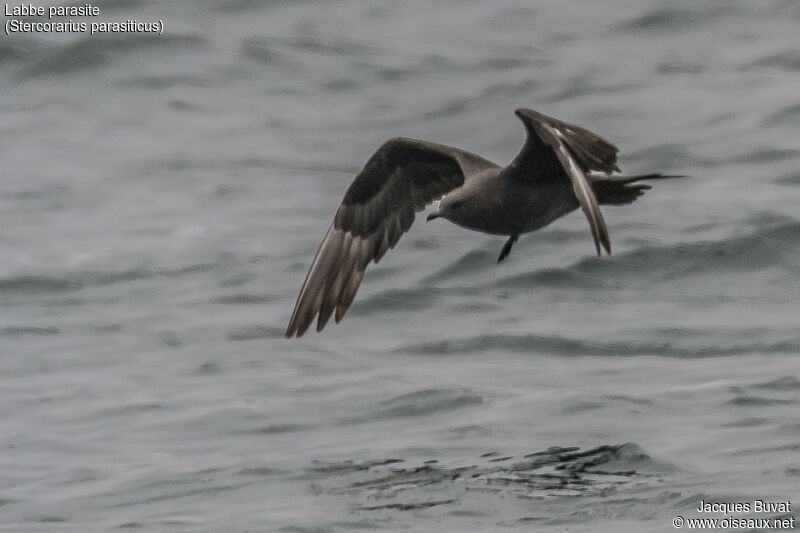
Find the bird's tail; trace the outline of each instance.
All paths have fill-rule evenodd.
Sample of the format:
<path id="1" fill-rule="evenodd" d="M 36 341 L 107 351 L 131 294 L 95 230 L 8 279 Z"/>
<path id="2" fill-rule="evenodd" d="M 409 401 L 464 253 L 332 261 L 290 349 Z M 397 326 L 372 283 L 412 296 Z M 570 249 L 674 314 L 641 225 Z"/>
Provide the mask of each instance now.
<path id="1" fill-rule="evenodd" d="M 652 187 L 647 184 L 635 183 L 644 180 L 649 180 L 687 177 L 682 175 L 664 175 L 657 173 L 632 176 L 623 176 L 619 175 L 611 176 L 593 174 L 589 176 L 590 182 L 599 204 L 604 205 L 624 205 L 632 203 L 647 190 Z"/>

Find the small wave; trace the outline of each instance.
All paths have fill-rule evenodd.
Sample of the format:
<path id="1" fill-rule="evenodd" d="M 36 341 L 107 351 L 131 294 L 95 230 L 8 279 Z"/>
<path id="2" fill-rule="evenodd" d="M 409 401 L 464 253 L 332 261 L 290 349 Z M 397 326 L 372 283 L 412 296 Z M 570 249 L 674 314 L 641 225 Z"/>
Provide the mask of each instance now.
<path id="1" fill-rule="evenodd" d="M 585 73 L 565 80 L 555 92 L 543 98 L 542 101 L 549 103 L 559 102 L 588 95 L 597 95 L 607 93 L 617 93 L 636 88 L 636 85 L 631 83 L 608 83 L 600 84 L 595 82 L 591 73 Z"/>
<path id="2" fill-rule="evenodd" d="M 298 50 L 319 53 L 327 55 L 358 56 L 365 56 L 374 53 L 374 49 L 360 42 L 345 38 L 328 36 L 324 37 L 320 35 L 304 34 L 306 35 L 296 35 L 289 38 L 278 40 L 282 43 Z"/>
<path id="3" fill-rule="evenodd" d="M 675 469 L 671 464 L 652 459 L 641 447 L 634 443 L 604 445 L 585 450 L 569 446 L 559 446 L 527 454 L 522 457 L 506 456 L 496 457 L 497 452 L 490 452 L 474 458 L 418 459 L 413 462 L 395 458 L 382 460 L 326 462 L 316 461 L 306 470 L 312 478 L 318 478 L 314 485 L 323 493 L 346 497 L 354 501 L 351 507 L 358 511 L 411 511 L 435 507 L 461 505 L 478 493 L 484 504 L 486 499 L 540 500 L 565 496 L 603 496 L 626 489 L 641 488 Z M 480 514 L 479 505 L 468 504 L 472 512 Z"/>
<path id="4" fill-rule="evenodd" d="M 183 34 L 169 32 L 161 36 L 130 34 L 123 35 L 117 34 L 109 37 L 95 35 L 82 37 L 63 46 L 52 45 L 42 58 L 37 59 L 31 58 L 33 63 L 19 74 L 23 79 L 44 76 L 62 76 L 85 71 L 107 65 L 113 55 L 129 54 L 156 48 L 163 53 L 171 49 L 196 49 L 207 43 L 207 38 L 195 33 Z"/>
<path id="5" fill-rule="evenodd" d="M 312 53 L 319 55 L 333 56 L 364 57 L 374 53 L 372 48 L 360 42 L 339 38 L 326 38 L 315 35 L 295 35 L 290 37 L 246 37 L 241 41 L 240 54 L 243 58 L 267 65 L 287 65 L 295 63 L 295 55 Z"/>
<path id="6" fill-rule="evenodd" d="M 145 497 L 139 497 L 135 499 L 126 499 L 116 503 L 116 507 L 123 509 L 129 507 L 133 508 L 145 505 L 184 499 L 195 496 L 207 496 L 211 498 L 219 498 L 220 494 L 228 492 L 234 493 L 249 483 L 223 484 L 218 483 L 214 484 L 208 484 L 208 473 L 200 480 L 185 478 L 155 482 L 150 486 L 132 493 L 133 496 L 138 496 L 143 493 L 152 495 Z M 179 529 L 189 530 L 197 525 L 193 520 L 169 520 L 169 525 L 173 527 L 180 525 Z"/>
<path id="7" fill-rule="evenodd" d="M 243 58 L 255 61 L 262 64 L 271 65 L 281 64 L 286 61 L 279 53 L 273 50 L 270 41 L 262 38 L 253 37 L 244 39 L 240 46 L 240 54 Z"/>
<path id="8" fill-rule="evenodd" d="M 302 424 L 286 423 L 276 423 L 246 431 L 246 433 L 253 434 L 266 434 L 270 435 L 275 434 L 279 434 L 294 433 L 304 431 L 310 428 L 310 426 Z"/>
<path id="9" fill-rule="evenodd" d="M 71 274 L 70 278 L 75 280 L 81 286 L 102 286 L 139 280 L 152 278 L 155 274 L 149 269 L 137 268 L 118 271 L 82 271 Z"/>
<path id="10" fill-rule="evenodd" d="M 356 80 L 349 78 L 342 78 L 338 77 L 338 78 L 329 79 L 321 83 L 320 88 L 327 92 L 334 93 L 353 91 L 362 87 L 361 83 Z"/>
<path id="11" fill-rule="evenodd" d="M 241 294 L 236 294 L 221 296 L 213 300 L 213 303 L 229 305 L 254 305 L 267 303 L 273 300 L 272 296 L 264 295 L 248 294 L 245 293 Z"/>
<path id="12" fill-rule="evenodd" d="M 768 67 L 775 68 L 789 72 L 795 72 L 800 71 L 800 54 L 795 51 L 786 51 L 783 52 L 763 57 L 743 67 L 743 69 L 746 69 L 754 67 Z"/>
<path id="13" fill-rule="evenodd" d="M 130 78 L 123 83 L 126 85 L 136 87 L 142 87 L 148 89 L 170 89 L 176 87 L 209 87 L 212 83 L 210 78 L 193 75 L 171 75 L 145 75 Z"/>
<path id="14" fill-rule="evenodd" d="M 362 300 L 355 305 L 350 312 L 354 316 L 364 316 L 378 312 L 382 313 L 392 311 L 417 310 L 426 308 L 433 304 L 438 298 L 434 291 L 417 288 L 410 289 L 392 289 L 383 291 Z"/>
<path id="15" fill-rule="evenodd" d="M 446 340 L 406 345 L 395 350 L 395 353 L 406 353 L 422 355 L 443 355 L 473 353 L 480 353 L 490 350 L 504 350 L 514 352 L 529 352 L 533 350 L 541 352 L 566 353 L 580 355 L 603 354 L 614 354 L 619 353 L 621 346 L 607 345 L 586 342 L 557 336 L 500 334 L 502 335 L 481 335 L 454 340 Z"/>
<path id="16" fill-rule="evenodd" d="M 484 271 L 488 265 L 496 264 L 496 252 L 485 249 L 474 249 L 462 255 L 457 259 L 436 272 L 425 277 L 422 282 L 424 284 L 436 283 L 450 280 L 457 276 L 461 276 L 465 274 Z"/>
<path id="17" fill-rule="evenodd" d="M 408 511 L 424 509 L 442 505 L 448 505 L 456 502 L 455 499 L 438 500 L 432 500 L 409 503 L 390 503 L 375 505 L 369 505 L 361 506 L 358 510 L 365 511 L 388 510 L 393 510 Z"/>
<path id="18" fill-rule="evenodd" d="M 348 418 L 341 422 L 347 424 L 359 423 L 392 418 L 425 416 L 456 409 L 482 404 L 484 399 L 479 395 L 466 389 L 426 389 L 395 397 L 382 403 L 380 408 L 373 412 L 363 416 Z"/>
<path id="19" fill-rule="evenodd" d="M 182 346 L 184 344 L 180 337 L 179 337 L 177 333 L 170 331 L 162 334 L 161 339 L 162 344 L 175 348 Z"/>
<path id="20" fill-rule="evenodd" d="M 312 474 L 331 475 L 339 475 L 362 471 L 367 471 L 375 467 L 379 467 L 404 462 L 404 459 L 390 458 L 388 459 L 383 459 L 360 461 L 358 462 L 350 460 L 335 462 L 329 462 L 318 460 L 312 460 L 311 465 L 306 469 L 308 473 Z"/>
<path id="21" fill-rule="evenodd" d="M 490 85 L 481 92 L 478 98 L 481 101 L 493 100 L 497 98 L 513 98 L 517 96 L 522 96 L 531 93 L 538 85 L 536 81 L 532 79 L 524 79 L 513 82 L 503 82 Z"/>
<path id="22" fill-rule="evenodd" d="M 757 148 L 747 153 L 731 158 L 731 163 L 753 163 L 757 164 L 764 163 L 770 163 L 785 160 L 800 159 L 800 150 L 790 149 L 779 149 L 768 147 Z"/>
<path id="23" fill-rule="evenodd" d="M 203 263 L 199 263 L 183 267 L 165 268 L 155 270 L 147 268 L 134 268 L 123 270 L 87 270 L 73 272 L 60 277 L 36 275 L 32 276 L 19 276 L 0 279 L 0 296 L 24 294 L 29 295 L 39 295 L 59 293 L 74 291 L 93 286 L 105 286 L 154 278 L 158 276 L 171 277 L 179 277 L 212 270 L 216 265 Z M 60 305 L 75 304 L 76 302 L 65 301 L 56 303 Z"/>
<path id="24" fill-rule="evenodd" d="M 77 281 L 83 286 L 102 286 L 154 278 L 154 277 L 161 276 L 169 278 L 177 278 L 189 275 L 208 272 L 214 269 L 217 265 L 209 263 L 197 263 L 184 266 L 154 269 L 148 268 L 135 268 L 124 270 L 113 270 L 109 271 L 89 270 L 77 272 L 70 274 L 69 278 Z"/>
<path id="25" fill-rule="evenodd" d="M 15 195 L 18 200 L 23 200 L 27 201 L 34 200 L 45 200 L 63 197 L 69 192 L 69 188 L 63 184 L 49 184 L 41 187 L 25 189 L 18 191 Z"/>
<path id="26" fill-rule="evenodd" d="M 226 14 L 235 13 L 239 13 L 247 11 L 255 11 L 269 6 L 273 4 L 272 2 L 265 2 L 262 0 L 218 0 L 209 8 L 213 11 Z"/>
<path id="27" fill-rule="evenodd" d="M 770 398 L 748 395 L 740 395 L 726 402 L 729 405 L 744 407 L 760 407 L 780 405 L 793 404 L 798 402 L 794 400 Z"/>
<path id="28" fill-rule="evenodd" d="M 635 32 L 658 32 L 673 33 L 699 26 L 713 18 L 725 14 L 725 10 L 710 6 L 703 8 L 682 9 L 674 7 L 661 7 L 653 9 L 626 21 L 619 25 L 619 30 Z"/>
<path id="29" fill-rule="evenodd" d="M 44 523 L 66 523 L 69 521 L 67 517 L 55 515 L 46 515 L 38 517 L 32 519 L 37 522 Z"/>
<path id="30" fill-rule="evenodd" d="M 794 171 L 779 177 L 774 180 L 774 183 L 781 185 L 800 185 L 800 172 Z"/>
<path id="31" fill-rule="evenodd" d="M 512 275 L 501 279 L 496 285 L 501 288 L 509 289 L 527 287 L 539 287 L 564 288 L 580 286 L 585 286 L 586 282 L 581 274 L 572 268 L 547 268 L 521 274 Z"/>
<path id="32" fill-rule="evenodd" d="M 11 39 L 4 39 L 0 44 L 0 65 L 4 65 L 6 68 L 10 66 L 3 63 L 12 63 L 24 64 L 25 61 L 29 61 L 33 58 L 42 56 L 53 50 L 53 45 L 41 39 L 22 39 L 15 38 Z"/>
<path id="33" fill-rule="evenodd" d="M 206 263 L 197 263 L 185 266 L 172 268 L 163 268 L 156 270 L 156 274 L 167 277 L 182 277 L 186 275 L 192 274 L 209 272 L 215 268 L 218 264 Z M 224 262 L 224 257 L 219 260 Z"/>
<path id="34" fill-rule="evenodd" d="M 443 105 L 433 110 L 424 113 L 424 118 L 429 119 L 449 117 L 461 115 L 468 107 L 470 101 L 463 97 L 458 97 L 451 99 Z"/>
<path id="35" fill-rule="evenodd" d="M 722 424 L 722 427 L 741 428 L 746 428 L 762 426 L 771 423 L 769 419 L 761 417 L 746 417 L 728 423 Z"/>
<path id="36" fill-rule="evenodd" d="M 218 374 L 222 372 L 222 368 L 219 364 L 212 362 L 206 362 L 197 367 L 196 373 L 200 375 L 209 375 Z"/>
<path id="37" fill-rule="evenodd" d="M 696 337 L 687 339 L 677 335 L 665 336 L 664 341 L 633 341 L 599 342 L 556 336 L 528 334 L 493 334 L 481 335 L 454 340 L 447 340 L 405 345 L 394 350 L 395 353 L 426 355 L 460 355 L 468 353 L 485 353 L 489 351 L 503 351 L 515 353 L 539 353 L 575 356 L 635 356 L 644 355 L 680 358 L 702 358 L 746 354 L 790 354 L 800 351 L 800 337 L 774 342 L 765 342 L 750 332 L 737 337 L 726 334 L 715 335 L 710 332 L 704 332 Z"/>
<path id="38" fill-rule="evenodd" d="M 800 379 L 794 376 L 784 376 L 767 382 L 754 385 L 754 387 L 761 389 L 779 391 L 795 391 L 800 390 Z"/>
<path id="39" fill-rule="evenodd" d="M 79 289 L 81 285 L 78 281 L 71 279 L 42 276 L 21 276 L 9 278 L 0 279 L 0 295 L 19 293 L 32 294 L 60 293 Z"/>
<path id="40" fill-rule="evenodd" d="M 467 97 L 461 96 L 453 98 L 436 108 L 425 112 L 422 116 L 426 119 L 449 117 L 461 115 L 465 111 L 471 108 L 478 107 L 484 102 L 493 101 L 499 99 L 511 99 L 515 97 L 528 94 L 536 87 L 537 83 L 533 80 L 525 80 L 514 82 L 503 82 L 490 85 L 482 90 L 476 95 Z"/>
<path id="41" fill-rule="evenodd" d="M 56 327 L 45 327 L 23 326 L 12 326 L 0 329 L 0 337 L 15 337 L 33 335 L 38 336 L 47 335 L 45 336 L 60 334 L 60 329 Z"/>
<path id="42" fill-rule="evenodd" d="M 785 376 L 763 383 L 761 383 L 746 387 L 737 386 L 729 388 L 733 395 L 731 399 L 726 402 L 729 405 L 741 407 L 761 407 L 783 405 L 788 405 L 798 403 L 795 392 L 800 390 L 800 380 L 793 376 Z M 768 397 L 764 395 L 765 393 L 774 393 Z"/>
<path id="43" fill-rule="evenodd" d="M 688 74 L 698 74 L 703 72 L 707 69 L 701 64 L 689 61 L 681 60 L 675 60 L 671 61 L 663 61 L 658 63 L 656 67 L 656 72 L 663 74 L 683 73 Z"/>
<path id="44" fill-rule="evenodd" d="M 475 66 L 475 70 L 484 71 L 502 71 L 525 67 L 529 65 L 530 61 L 528 58 L 520 57 L 498 56 L 482 60 Z"/>
<path id="45" fill-rule="evenodd" d="M 366 63 L 362 65 L 365 70 L 372 71 L 375 76 L 382 81 L 391 82 L 398 82 L 421 77 L 431 74 L 456 73 L 461 74 L 473 72 L 479 73 L 494 72 L 505 72 L 530 66 L 534 62 L 538 64 L 545 63 L 544 59 L 534 61 L 527 57 L 514 57 L 510 54 L 519 53 L 519 49 L 512 49 L 507 56 L 496 56 L 475 60 L 462 61 L 436 54 L 426 54 L 403 66 L 386 67 L 382 65 L 373 63 Z M 482 97 L 489 96 L 482 93 Z"/>
<path id="46" fill-rule="evenodd" d="M 716 275 L 726 272 L 749 272 L 767 268 L 782 267 L 792 272 L 800 268 L 792 254 L 800 245 L 800 222 L 785 217 L 778 220 L 766 215 L 764 221 L 751 220 L 756 229 L 747 234 L 717 241 L 708 241 L 660 246 L 646 246 L 621 254 L 617 254 L 610 259 L 586 258 L 566 269 L 546 269 L 505 277 L 496 283 L 497 287 L 507 289 L 520 289 L 536 287 L 586 288 L 624 287 L 630 289 L 644 285 L 649 287 L 653 282 L 668 281 L 689 276 Z"/>
<path id="47" fill-rule="evenodd" d="M 7 62 L 5 61 L 17 60 L 21 59 L 23 55 L 22 49 L 11 39 L 5 39 L 3 43 L 0 43 L 0 64 Z"/>
<path id="48" fill-rule="evenodd" d="M 692 153 L 688 146 L 681 144 L 668 143 L 648 147 L 640 150 L 626 153 L 626 161 L 634 163 L 646 162 L 649 167 L 663 169 L 680 168 L 688 168 L 694 166 L 704 167 L 715 166 L 719 164 L 718 162 L 708 158 L 704 158 Z"/>
<path id="49" fill-rule="evenodd" d="M 784 107 L 766 118 L 762 122 L 762 126 L 767 127 L 783 124 L 794 125 L 800 118 L 800 104 L 792 104 Z"/>
<path id="50" fill-rule="evenodd" d="M 233 341 L 246 341 L 262 339 L 266 339 L 283 338 L 284 334 L 283 330 L 278 328 L 260 325 L 250 325 L 238 329 L 227 334 L 227 339 Z"/>
<path id="51" fill-rule="evenodd" d="M 602 409 L 606 406 L 606 403 L 594 401 L 585 401 L 580 400 L 576 401 L 569 401 L 559 409 L 563 415 L 569 415 L 591 411 Z"/>
<path id="52" fill-rule="evenodd" d="M 250 272 L 235 272 L 220 281 L 219 286 L 224 288 L 237 287 L 244 285 L 256 276 Z M 306 266 L 301 264 L 297 270 L 299 271 Z"/>
<path id="53" fill-rule="evenodd" d="M 289 473 L 289 471 L 270 467 L 263 466 L 259 467 L 244 468 L 238 471 L 237 474 L 246 476 L 267 477 L 279 475 L 285 475 Z"/>
<path id="54" fill-rule="evenodd" d="M 131 403 L 107 408 L 102 410 L 99 414 L 104 417 L 115 418 L 118 416 L 130 416 L 139 413 L 145 413 L 163 410 L 167 408 L 165 404 L 154 402 L 140 402 L 138 403 Z"/>

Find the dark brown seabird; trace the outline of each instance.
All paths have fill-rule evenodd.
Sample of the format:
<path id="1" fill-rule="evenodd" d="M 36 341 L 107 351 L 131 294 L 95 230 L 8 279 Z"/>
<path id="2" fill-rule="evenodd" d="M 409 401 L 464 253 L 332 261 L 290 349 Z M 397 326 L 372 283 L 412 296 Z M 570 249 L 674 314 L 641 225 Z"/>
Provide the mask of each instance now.
<path id="1" fill-rule="evenodd" d="M 301 289 L 285 337 L 301 336 L 317 316 L 317 331 L 321 331 L 333 313 L 338 324 L 352 303 L 370 261 L 378 262 L 412 225 L 416 213 L 440 198 L 439 209 L 426 219 L 444 218 L 462 227 L 490 234 L 509 236 L 498 257 L 498 263 L 507 256 L 520 234 L 535 231 L 580 207 L 587 217 L 598 255 L 602 248 L 611 253 L 609 234 L 599 205 L 629 205 L 651 186 L 633 183 L 641 180 L 674 177 L 657 174 L 631 176 L 611 175 L 618 170 L 616 162 L 617 147 L 592 132 L 531 110 L 522 108 L 514 111 L 526 128 L 527 138 L 520 152 L 508 166 L 502 167 L 477 155 L 456 148 L 409 138 L 393 138 L 382 144 L 351 183 L 315 256 Z"/>

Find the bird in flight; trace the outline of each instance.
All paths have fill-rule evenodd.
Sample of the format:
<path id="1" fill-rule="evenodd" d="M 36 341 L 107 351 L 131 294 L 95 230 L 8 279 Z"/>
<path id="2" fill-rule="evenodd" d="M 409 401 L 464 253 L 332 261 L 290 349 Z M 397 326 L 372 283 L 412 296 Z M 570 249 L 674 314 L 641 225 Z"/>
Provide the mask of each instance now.
<path id="1" fill-rule="evenodd" d="M 417 213 L 434 201 L 441 200 L 438 207 L 426 220 L 443 218 L 465 228 L 489 234 L 509 236 L 498 257 L 498 263 L 506 257 L 521 234 L 537 230 L 580 207 L 588 220 L 597 253 L 611 252 L 608 230 L 599 205 L 629 205 L 651 187 L 638 181 L 672 177 L 660 174 L 621 176 L 616 161 L 617 147 L 590 131 L 529 109 L 519 108 L 515 112 L 525 127 L 527 138 L 520 152 L 505 168 L 464 150 L 411 138 L 392 138 L 381 145 L 351 183 L 312 262 L 302 286 L 285 337 L 302 336 L 317 317 L 317 331 L 321 331 L 333 314 L 338 324 L 351 305 L 369 262 L 377 263 L 411 226 Z"/>

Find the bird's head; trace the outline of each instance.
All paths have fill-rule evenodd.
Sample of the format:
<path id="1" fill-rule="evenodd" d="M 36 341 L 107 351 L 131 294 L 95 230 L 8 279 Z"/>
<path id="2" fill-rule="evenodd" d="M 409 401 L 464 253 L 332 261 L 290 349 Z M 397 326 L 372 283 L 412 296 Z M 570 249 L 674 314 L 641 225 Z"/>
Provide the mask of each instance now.
<path id="1" fill-rule="evenodd" d="M 469 209 L 470 197 L 464 189 L 458 189 L 449 193 L 440 200 L 438 210 L 429 214 L 426 220 L 430 221 L 437 218 L 443 218 L 459 225 L 465 225 L 465 214 Z"/>

